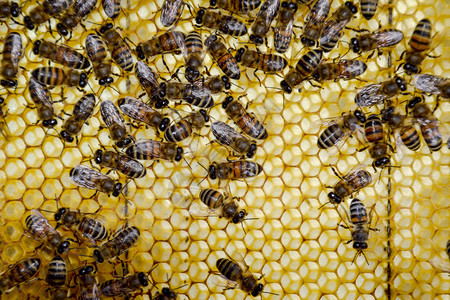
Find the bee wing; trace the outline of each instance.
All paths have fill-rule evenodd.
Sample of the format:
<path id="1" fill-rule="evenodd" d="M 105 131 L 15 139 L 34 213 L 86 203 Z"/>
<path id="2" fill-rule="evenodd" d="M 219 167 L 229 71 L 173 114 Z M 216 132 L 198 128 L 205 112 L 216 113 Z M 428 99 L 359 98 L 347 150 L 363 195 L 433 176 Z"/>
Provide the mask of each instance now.
<path id="1" fill-rule="evenodd" d="M 78 165 L 71 170 L 70 175 L 71 180 L 77 185 L 83 187 L 91 189 L 96 189 L 96 182 L 99 180 L 106 179 L 110 178 L 108 176 L 101 173 L 88 167 L 82 165 Z"/>
<path id="2" fill-rule="evenodd" d="M 212 209 L 200 202 L 195 202 L 190 206 L 189 211 L 189 213 L 196 218 L 203 219 L 204 219 L 211 216 L 219 217 L 220 216 L 218 210 Z"/>
<path id="3" fill-rule="evenodd" d="M 183 0 L 165 0 L 161 9 L 161 14 L 160 18 L 161 22 L 164 26 L 171 26 L 173 22 L 174 22 L 180 17 L 175 15 L 173 12 L 178 12 L 178 11 L 183 4 Z"/>
<path id="4" fill-rule="evenodd" d="M 360 89 L 355 98 L 355 101 L 357 105 L 362 107 L 374 105 L 384 101 L 386 97 L 380 93 L 380 87 L 383 85 L 380 83 L 378 84 L 373 84 L 367 85 L 361 89 Z"/>
<path id="5" fill-rule="evenodd" d="M 265 21 L 266 24 L 270 24 L 276 15 L 280 6 L 280 0 L 266 0 L 266 1 L 262 6 L 259 12 L 258 11 L 257 19 L 258 17 L 262 17 L 266 20 Z"/>
<path id="6" fill-rule="evenodd" d="M 337 38 L 335 37 L 340 37 L 342 33 L 342 29 L 344 28 L 347 23 L 347 21 L 336 22 L 334 19 L 329 19 L 325 24 L 321 36 L 320 40 L 320 44 L 326 44 L 331 42 L 331 40 L 335 40 Z"/>
<path id="7" fill-rule="evenodd" d="M 41 236 L 41 239 L 43 235 L 47 236 L 50 234 L 58 234 L 56 230 L 42 214 L 41 212 L 35 209 L 32 209 L 30 214 L 38 218 L 39 218 L 39 222 L 42 222 L 40 228 L 35 227 L 33 231 L 35 232 L 35 235 L 33 235 L 33 238 L 37 238 L 34 236 Z"/>
<path id="8" fill-rule="evenodd" d="M 392 30 L 388 31 L 382 30 L 381 31 L 373 33 L 373 37 L 377 42 L 378 47 L 387 47 L 395 45 L 400 42 L 403 38 L 404 37 L 402 32 L 397 30 Z"/>
<path id="9" fill-rule="evenodd" d="M 199 98 L 202 98 L 207 97 L 211 95 L 211 91 L 205 86 L 203 85 L 193 84 L 189 84 L 193 86 L 192 87 L 191 92 L 192 90 L 192 96 Z"/>
<path id="10" fill-rule="evenodd" d="M 434 94 L 438 94 L 440 93 L 439 86 L 441 84 L 445 81 L 445 79 L 431 75 L 427 74 L 420 74 L 414 76 L 414 86 L 418 89 L 424 92 Z"/>
<path id="11" fill-rule="evenodd" d="M 184 36 L 177 31 L 172 30 L 172 33 L 174 38 L 177 45 L 181 51 L 184 58 L 187 58 L 188 54 L 187 49 L 185 42 L 185 36 Z M 165 2 L 169 2 L 170 1 L 166 0 Z"/>
<path id="12" fill-rule="evenodd" d="M 111 102 L 111 101 L 107 100 L 101 103 L 100 109 L 102 117 L 102 118 L 107 126 L 109 127 L 115 124 L 117 124 L 121 126 L 121 127 L 125 127 L 124 120 L 116 106 Z"/>
<path id="13" fill-rule="evenodd" d="M 34 96 L 31 97 L 33 101 L 37 104 L 41 103 L 46 106 L 52 108 L 53 104 L 51 100 L 50 99 L 50 95 L 46 87 L 31 77 L 28 84 L 29 89 L 32 94 L 36 96 L 32 97 Z M 39 101 L 39 103 L 35 102 Z"/>
<path id="14" fill-rule="evenodd" d="M 151 108 L 151 107 L 147 105 L 143 102 L 135 98 L 129 97 L 127 97 L 123 98 L 128 100 L 126 101 L 125 101 L 119 105 L 119 107 L 123 113 L 133 119 L 138 121 L 143 122 L 145 121 L 145 117 L 148 113 L 152 113 L 156 111 Z"/>
<path id="15" fill-rule="evenodd" d="M 213 134 L 219 143 L 223 145 L 228 146 L 234 143 L 234 140 L 238 138 L 243 138 L 243 136 L 237 132 L 231 127 L 227 124 L 218 120 L 210 125 L 211 130 Z"/>
<path id="16" fill-rule="evenodd" d="M 435 268 L 445 272 L 449 272 L 450 274 L 450 264 L 448 261 L 441 258 L 436 257 L 431 259 L 430 258 L 430 262 Z"/>
<path id="17" fill-rule="evenodd" d="M 324 22 L 328 16 L 330 9 L 330 4 L 329 0 L 320 0 L 315 3 L 315 4 L 311 10 L 312 12 L 314 9 L 314 13 L 309 12 L 311 13 L 308 14 L 306 23 L 305 28 L 309 27 L 312 24 L 319 24 L 320 26 L 320 32 L 317 34 L 321 35 L 320 34 L 323 28 L 325 22 Z"/>
<path id="18" fill-rule="evenodd" d="M 119 162 L 118 160 L 118 162 L 117 169 L 122 170 L 133 170 L 134 172 L 142 174 L 142 176 L 141 177 L 145 175 L 144 171 L 145 167 L 139 162 L 127 156 L 121 154 Z M 134 176 L 135 179 L 138 176 Z"/>
<path id="19" fill-rule="evenodd" d="M 232 289 L 236 288 L 239 284 L 240 283 L 230 280 L 223 275 L 219 272 L 218 272 L 214 274 L 218 275 L 211 278 L 212 283 L 217 286 L 221 287 L 225 290 L 228 289 Z"/>

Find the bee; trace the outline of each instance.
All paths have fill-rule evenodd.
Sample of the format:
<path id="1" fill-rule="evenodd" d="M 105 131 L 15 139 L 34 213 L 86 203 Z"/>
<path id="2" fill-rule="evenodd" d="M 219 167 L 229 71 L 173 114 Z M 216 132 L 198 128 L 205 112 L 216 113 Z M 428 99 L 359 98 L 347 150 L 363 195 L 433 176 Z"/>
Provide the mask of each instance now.
<path id="1" fill-rule="evenodd" d="M 360 169 L 353 171 L 343 176 L 340 176 L 333 167 L 332 169 L 335 175 L 340 178 L 340 181 L 333 187 L 333 192 L 328 193 L 328 197 L 331 203 L 335 204 L 339 204 L 343 201 L 345 197 L 349 196 L 354 193 L 367 186 L 372 182 L 372 177 L 367 171 Z"/>
<path id="2" fill-rule="evenodd" d="M 52 299 L 56 300 L 60 300 L 67 299 L 68 289 L 66 285 L 67 273 L 66 263 L 61 257 L 57 255 L 50 261 L 46 277 L 46 281 L 49 285 L 49 295 Z"/>
<path id="3" fill-rule="evenodd" d="M 226 76 L 219 76 L 215 75 L 217 76 L 211 76 L 207 78 L 202 82 L 204 86 L 210 90 L 211 94 L 216 94 L 220 93 L 225 90 L 229 90 L 231 88 L 231 84 L 229 78 Z"/>
<path id="4" fill-rule="evenodd" d="M 209 108 L 214 105 L 214 101 L 211 96 L 211 91 L 203 85 L 194 83 L 195 84 L 177 82 L 171 81 L 173 82 L 162 83 L 160 86 L 162 93 L 168 98 L 172 100 L 182 100 L 188 103 L 197 107 L 204 108 Z"/>
<path id="5" fill-rule="evenodd" d="M 450 97 L 450 80 L 440 77 L 432 75 L 426 74 L 418 74 L 420 75 L 415 75 L 414 80 L 414 86 L 419 90 L 426 93 L 437 95 L 441 97 L 449 99 Z"/>
<path id="6" fill-rule="evenodd" d="M 249 39 L 252 42 L 260 46 L 263 42 L 263 39 L 267 34 L 270 29 L 270 25 L 276 16 L 280 6 L 280 0 L 266 0 L 261 7 L 258 13 L 254 22 L 251 27 L 252 34 L 250 34 Z"/>
<path id="7" fill-rule="evenodd" d="M 170 30 L 158 36 L 152 38 L 142 43 L 139 43 L 136 49 L 137 54 L 138 58 L 142 60 L 156 55 L 175 52 L 180 50 L 179 45 L 184 41 L 185 37 L 184 33 L 178 31 Z"/>
<path id="8" fill-rule="evenodd" d="M 30 215 L 26 219 L 26 226 L 29 232 L 36 240 L 41 241 L 47 246 L 53 249 L 59 254 L 63 254 L 68 252 L 70 244 L 69 240 L 63 240 L 60 234 L 56 230 L 49 222 L 38 210 L 32 209 Z"/>
<path id="9" fill-rule="evenodd" d="M 209 167 L 208 174 L 210 179 L 214 180 L 219 178 L 219 180 L 226 179 L 231 179 L 231 180 L 244 178 L 255 177 L 262 172 L 262 166 L 255 162 L 251 161 L 241 160 L 236 160 L 238 161 L 233 161 L 222 163 L 213 162 Z"/>
<path id="10" fill-rule="evenodd" d="M 185 59 L 185 78 L 191 83 L 198 79 L 200 75 L 199 68 L 201 67 L 204 56 L 202 36 L 196 31 L 190 31 L 186 37 L 185 40 L 177 39 L 178 42 L 182 42 L 178 45 Z"/>
<path id="11" fill-rule="evenodd" d="M 413 100 L 409 101 L 408 105 L 408 109 L 411 109 L 411 113 L 419 125 L 423 137 L 430 150 L 434 152 L 440 150 L 443 144 L 442 140 L 442 136 L 440 132 L 438 127 L 439 121 L 433 114 L 430 108 L 424 103 L 417 103 L 422 101 L 422 98 L 416 96 Z"/>
<path id="12" fill-rule="evenodd" d="M 312 76 L 316 81 L 321 82 L 328 80 L 348 79 L 352 79 L 364 73 L 367 69 L 367 65 L 363 61 L 357 60 L 341 60 L 336 63 L 321 63 L 318 67 L 313 73 Z"/>
<path id="13" fill-rule="evenodd" d="M 164 159 L 170 161 L 175 161 L 177 162 L 181 160 L 183 156 L 183 149 L 174 143 L 169 143 L 161 142 L 154 140 L 142 140 L 136 142 L 125 150 L 126 154 L 131 157 L 140 160 L 153 160 Z"/>
<path id="14" fill-rule="evenodd" d="M 222 108 L 224 108 L 226 113 L 244 133 L 253 138 L 258 139 L 265 139 L 268 137 L 268 133 L 262 124 L 256 117 L 254 113 L 250 113 L 246 111 L 246 110 L 238 100 L 234 100 L 233 96 L 228 96 L 222 104 Z"/>
<path id="15" fill-rule="evenodd" d="M 330 10 L 330 0 L 318 0 L 311 9 L 306 19 L 306 24 L 302 35 L 301 36 L 301 41 L 304 46 L 309 47 L 313 47 L 316 43 L 320 36 L 322 32 L 325 21 L 329 14 Z"/>
<path id="16" fill-rule="evenodd" d="M 51 128 L 57 125 L 57 121 L 55 118 L 55 114 L 53 104 L 50 98 L 50 94 L 46 88 L 41 84 L 32 78 L 28 81 L 28 85 L 30 96 L 34 103 L 36 107 L 37 111 L 39 117 L 42 121 L 43 126 Z"/>
<path id="17" fill-rule="evenodd" d="M 330 52 L 335 46 L 341 36 L 342 36 L 344 28 L 351 19 L 353 15 L 357 13 L 357 8 L 352 2 L 348 1 L 344 3 L 346 4 L 340 6 L 325 23 L 324 28 L 321 34 L 320 41 L 320 45 L 321 49 L 325 52 Z"/>
<path id="18" fill-rule="evenodd" d="M 4 273 L 0 275 L 0 295 L 5 292 L 22 283 L 28 282 L 36 276 L 39 272 L 41 265 L 41 260 L 38 258 L 27 258 L 8 267 L 8 268 Z"/>
<path id="19" fill-rule="evenodd" d="M 28 29 L 33 30 L 37 26 L 43 23 L 48 20 L 52 17 L 62 13 L 70 8 L 73 4 L 75 0 L 44 0 L 41 4 L 35 7 L 30 11 L 29 15 L 24 17 L 24 23 Z"/>
<path id="20" fill-rule="evenodd" d="M 399 43 L 403 38 L 403 34 L 401 31 L 393 29 L 384 29 L 371 33 L 365 34 L 351 39 L 350 46 L 353 52 L 360 54 L 363 52 L 374 50 L 379 50 L 380 48 L 384 48 L 393 46 Z M 371 57 L 372 53 L 369 57 Z"/>
<path id="21" fill-rule="evenodd" d="M 21 8 L 17 2 L 7 1 L 4 1 L 0 2 L 0 19 L 5 19 L 10 17 L 17 18 L 21 13 Z"/>
<path id="22" fill-rule="evenodd" d="M 63 125 L 63 129 L 60 134 L 62 138 L 68 142 L 73 142 L 74 139 L 73 136 L 78 134 L 81 130 L 84 123 L 92 116 L 95 105 L 95 95 L 91 93 L 84 96 L 75 104 L 72 115 L 66 121 Z"/>
<path id="23" fill-rule="evenodd" d="M 121 279 L 114 279 L 108 280 L 104 282 L 100 285 L 100 294 L 106 297 L 115 297 L 126 296 L 133 292 L 148 286 L 149 284 L 146 274 L 141 272 L 126 276 Z"/>
<path id="24" fill-rule="evenodd" d="M 99 248 L 94 250 L 93 254 L 94 258 L 97 263 L 103 263 L 104 261 L 120 255 L 128 250 L 132 246 L 136 243 L 140 235 L 140 232 L 135 226 L 123 228 L 117 232 L 115 234 L 112 239 L 109 239 L 106 243 L 102 244 Z"/>
<path id="25" fill-rule="evenodd" d="M 147 94 L 150 99 L 150 102 L 153 103 L 156 108 L 160 108 L 164 107 L 168 105 L 168 100 L 164 99 L 164 93 L 160 89 L 160 85 L 158 82 L 158 75 L 144 62 L 138 61 L 135 68 L 136 76 L 141 86 Z"/>
<path id="26" fill-rule="evenodd" d="M 79 292 L 79 297 L 76 299 L 87 300 L 100 300 L 100 294 L 98 288 L 96 276 L 93 275 L 94 271 L 94 267 L 91 265 L 86 265 L 88 266 L 81 267 L 78 272 L 76 279 L 76 283 L 78 280 Z"/>
<path id="27" fill-rule="evenodd" d="M 355 102 L 358 106 L 362 107 L 371 106 L 378 104 L 396 95 L 401 91 L 405 91 L 407 87 L 406 82 L 403 78 L 397 76 L 392 79 L 390 79 L 381 83 L 367 85 L 360 90 L 357 94 L 355 98 Z"/>
<path id="28" fill-rule="evenodd" d="M 75 28 L 80 22 L 84 18 L 88 16 L 93 10 L 97 4 L 97 0 L 75 0 L 75 3 L 59 18 L 60 22 L 58 23 L 56 27 L 59 33 L 65 36 L 68 34 L 68 30 Z"/>
<path id="29" fill-rule="evenodd" d="M 395 110 L 393 106 L 389 106 L 381 111 L 382 118 L 382 122 L 388 124 L 392 130 L 399 130 L 400 139 L 407 148 L 413 151 L 417 151 L 420 146 L 420 139 L 419 134 L 413 125 L 409 124 L 409 125 L 405 124 L 406 116 L 401 114 L 395 113 Z"/>
<path id="30" fill-rule="evenodd" d="M 352 113 L 350 112 L 342 115 L 338 120 L 334 121 L 320 134 L 318 139 L 317 144 L 320 149 L 327 149 L 335 145 L 337 145 L 347 137 L 354 133 L 358 129 L 364 124 L 366 123 L 366 118 L 364 113 L 360 110 L 356 110 Z"/>
<path id="31" fill-rule="evenodd" d="M 127 130 L 125 126 L 124 120 L 122 116 L 116 106 L 110 101 L 106 100 L 101 102 L 100 109 L 102 118 L 109 130 L 111 138 L 115 142 L 118 147 L 122 148 L 131 143 L 132 139 L 128 136 Z"/>
<path id="32" fill-rule="evenodd" d="M 120 2 L 120 0 L 102 0 L 102 6 L 105 13 L 109 18 L 113 19 L 117 17 L 120 13 L 121 9 Z"/>
<path id="33" fill-rule="evenodd" d="M 282 57 L 278 55 L 272 54 L 265 54 L 258 51 L 241 48 L 237 52 L 236 57 L 236 61 L 241 63 L 242 65 L 247 67 L 261 70 L 265 73 L 274 73 L 282 71 L 287 65 L 287 61 Z"/>
<path id="34" fill-rule="evenodd" d="M 183 0 L 165 0 L 161 9 L 161 13 L 160 20 L 164 27 L 170 27 L 181 17 L 183 10 L 184 4 Z"/>
<path id="35" fill-rule="evenodd" d="M 89 34 L 86 38 L 85 42 L 85 46 L 87 54 L 93 65 L 94 72 L 96 77 L 98 78 L 99 84 L 103 86 L 112 84 L 114 81 L 111 76 L 111 61 L 106 59 L 107 54 L 105 45 L 100 36 L 95 34 Z"/>
<path id="36" fill-rule="evenodd" d="M 277 23 L 274 29 L 274 46 L 276 51 L 280 53 L 285 53 L 290 45 L 292 38 L 293 26 L 294 20 L 294 16 L 298 8 L 297 3 L 293 1 L 288 0 L 281 3 L 281 9 L 280 7 Z"/>
<path id="37" fill-rule="evenodd" d="M 257 148 L 256 142 L 250 140 L 234 130 L 234 129 L 225 123 L 220 121 L 217 121 L 211 124 L 211 130 L 216 139 L 218 143 L 224 146 L 230 147 L 238 156 L 247 156 L 247 158 L 251 158 L 255 155 Z"/>
<path id="38" fill-rule="evenodd" d="M 113 151 L 103 151 L 99 149 L 95 153 L 95 162 L 103 167 L 110 168 L 116 170 L 129 177 L 134 178 L 140 178 L 146 176 L 146 168 L 142 164 L 135 160 L 127 156 L 121 155 Z"/>
<path id="39" fill-rule="evenodd" d="M 243 222 L 248 213 L 245 209 L 240 209 L 235 197 L 231 198 L 227 193 L 225 196 L 217 190 L 213 189 L 203 189 L 200 193 L 200 200 L 207 206 L 211 209 L 217 211 L 219 216 L 224 218 L 235 224 Z"/>
<path id="40" fill-rule="evenodd" d="M 192 135 L 193 130 L 199 130 L 205 126 L 205 123 L 209 121 L 209 117 L 206 110 L 202 109 L 197 112 L 194 112 L 172 125 L 166 130 L 164 136 L 167 141 L 173 143 L 180 142 Z"/>
<path id="41" fill-rule="evenodd" d="M 210 6 L 213 7 L 218 6 L 216 7 L 233 12 L 240 13 L 247 13 L 257 8 L 258 8 L 262 1 L 258 0 L 210 0 Z"/>
<path id="42" fill-rule="evenodd" d="M 213 34 L 213 35 L 209 36 L 205 42 L 205 45 L 212 57 L 225 75 L 230 78 L 238 80 L 240 77 L 240 70 L 238 65 L 235 59 L 223 43 L 219 41 L 217 36 Z"/>
<path id="43" fill-rule="evenodd" d="M 42 40 L 34 41 L 33 49 L 33 53 L 40 56 L 51 60 L 72 69 L 85 69 L 90 67 L 90 63 L 88 58 L 69 47 L 62 45 L 58 45 L 54 43 Z"/>
<path id="44" fill-rule="evenodd" d="M 282 88 L 285 93 L 291 93 L 293 87 L 297 86 L 315 71 L 319 65 L 322 59 L 323 51 L 315 49 L 308 52 L 300 58 L 295 67 L 295 69 L 290 70 L 284 77 L 280 84 Z"/>
<path id="45" fill-rule="evenodd" d="M 427 19 L 422 19 L 417 25 L 410 39 L 409 44 L 412 50 L 408 50 L 401 55 L 405 54 L 405 61 L 403 65 L 405 72 L 409 75 L 419 72 L 419 66 L 424 59 L 428 55 L 423 52 L 427 50 L 431 42 L 431 22 Z"/>
<path id="46" fill-rule="evenodd" d="M 67 208 L 60 208 L 54 215 L 55 220 L 64 228 L 71 231 L 77 235 L 77 237 L 84 241 L 87 241 L 94 246 L 96 241 L 102 241 L 108 237 L 108 233 L 104 225 L 99 221 L 92 218 L 87 217 L 87 214 L 82 213 L 78 211 L 74 211 Z"/>
<path id="47" fill-rule="evenodd" d="M 167 128 L 170 122 L 169 118 L 165 117 L 159 112 L 155 110 L 141 101 L 135 98 L 131 97 L 125 97 L 118 100 L 118 105 L 120 109 L 124 114 L 133 119 L 146 124 L 156 129 L 158 129 L 164 132 Z"/>
<path id="48" fill-rule="evenodd" d="M 3 51 L 3 57 L 1 69 L 1 74 L 3 78 L 0 82 L 2 86 L 9 87 L 13 87 L 17 86 L 17 82 L 16 78 L 18 73 L 19 63 L 23 55 L 23 48 L 22 39 L 19 33 L 15 32 L 11 32 L 6 36 Z"/>
<path id="49" fill-rule="evenodd" d="M 378 0 L 361 0 L 360 2 L 360 6 L 361 14 L 368 20 L 370 20 L 374 15 L 377 9 L 378 4 Z"/>
<path id="50" fill-rule="evenodd" d="M 78 165 L 73 168 L 70 172 L 70 177 L 73 183 L 78 186 L 103 192 L 107 194 L 112 194 L 115 198 L 121 193 L 122 189 L 122 184 L 99 172 L 90 168 L 86 167 L 82 165 Z"/>
<path id="51" fill-rule="evenodd" d="M 245 24 L 238 19 L 232 16 L 225 16 L 211 10 L 207 10 L 203 8 L 199 10 L 195 19 L 196 23 L 200 26 L 202 25 L 208 28 L 219 31 L 225 34 L 233 36 L 241 36 L 247 34 L 247 28 Z"/>
<path id="52" fill-rule="evenodd" d="M 370 114 L 364 126 L 365 136 L 367 141 L 372 145 L 368 146 L 370 155 L 374 161 L 373 164 L 374 168 L 380 168 L 384 167 L 390 163 L 389 146 L 386 142 L 381 118 L 375 114 Z M 366 148 L 359 151 L 366 149 Z"/>
<path id="53" fill-rule="evenodd" d="M 69 70 L 55 67 L 40 67 L 32 70 L 32 77 L 38 82 L 44 85 L 51 86 L 58 86 L 62 85 L 73 86 L 78 86 L 82 88 L 87 85 L 87 77 L 86 73 L 70 69 Z"/>
<path id="54" fill-rule="evenodd" d="M 113 23 L 108 23 L 100 28 L 100 33 L 109 51 L 114 62 L 124 71 L 133 71 L 134 63 L 130 48 L 128 46 L 124 40 L 120 35 L 113 27 Z"/>
<path id="55" fill-rule="evenodd" d="M 175 291 L 168 287 L 164 287 L 161 292 L 158 291 L 155 295 L 151 297 L 151 299 L 158 300 L 176 300 L 177 298 L 178 293 L 175 292 Z"/>

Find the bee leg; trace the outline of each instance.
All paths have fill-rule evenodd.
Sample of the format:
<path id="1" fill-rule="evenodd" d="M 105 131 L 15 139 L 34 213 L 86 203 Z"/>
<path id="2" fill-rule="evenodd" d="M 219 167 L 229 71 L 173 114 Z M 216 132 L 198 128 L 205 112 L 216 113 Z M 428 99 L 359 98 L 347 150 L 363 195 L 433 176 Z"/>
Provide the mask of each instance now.
<path id="1" fill-rule="evenodd" d="M 260 85 L 261 86 L 262 86 L 262 82 L 259 77 L 258 77 L 256 73 L 257 69 L 255 69 L 253 73 L 255 77 L 256 77 Z"/>
<path id="2" fill-rule="evenodd" d="M 439 106 L 440 98 L 439 94 L 436 98 L 436 104 L 433 110 L 432 111 L 433 114 L 437 109 Z"/>
<path id="3" fill-rule="evenodd" d="M 165 67 L 170 74 L 171 74 L 171 72 L 164 58 L 164 54 L 162 54 L 162 60 Z"/>
<path id="4" fill-rule="evenodd" d="M 342 177 L 334 167 L 330 165 L 327 166 L 331 167 L 332 170 L 335 176 L 336 176 L 340 179 L 342 179 Z"/>

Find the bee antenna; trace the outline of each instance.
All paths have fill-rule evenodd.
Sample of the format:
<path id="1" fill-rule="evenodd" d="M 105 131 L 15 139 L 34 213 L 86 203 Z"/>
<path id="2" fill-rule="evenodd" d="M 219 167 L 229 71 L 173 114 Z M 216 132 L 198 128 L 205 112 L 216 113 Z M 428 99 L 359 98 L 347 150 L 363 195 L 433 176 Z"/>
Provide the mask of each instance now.
<path id="1" fill-rule="evenodd" d="M 120 95 L 120 92 L 113 86 L 108 86 L 116 92 L 116 93 Z"/>
<path id="2" fill-rule="evenodd" d="M 42 211 L 50 213 L 56 213 L 54 211 L 50 211 L 45 209 L 40 209 L 40 211 Z"/>
<path id="3" fill-rule="evenodd" d="M 187 284 L 189 283 L 186 283 L 176 288 L 173 288 L 173 290 L 181 289 L 182 288 L 189 285 Z"/>
<path id="4" fill-rule="evenodd" d="M 268 292 L 263 291 L 262 293 L 267 294 L 275 295 L 279 296 L 279 294 L 278 293 Z"/>
<path id="5" fill-rule="evenodd" d="M 278 90 L 283 90 L 281 88 L 277 87 L 266 87 L 266 88 Z"/>
<path id="6" fill-rule="evenodd" d="M 241 222 L 241 226 L 244 232 L 245 235 L 246 233 L 245 229 L 243 223 L 244 222 Z M 245 219 L 244 218 L 244 220 L 245 220 Z"/>
<path id="7" fill-rule="evenodd" d="M 101 23 L 97 23 L 87 20 L 85 20 L 86 23 L 90 23 L 98 26 L 102 26 L 102 24 Z"/>
<path id="8" fill-rule="evenodd" d="M 192 171 L 192 169 L 190 165 L 184 156 L 183 159 L 186 163 L 191 171 Z"/>
<path id="9" fill-rule="evenodd" d="M 230 82 L 232 86 L 233 85 L 241 89 L 242 90 L 244 90 L 244 88 L 232 82 Z"/>
<path id="10" fill-rule="evenodd" d="M 325 206 L 326 205 L 330 203 L 331 205 L 332 203 L 333 202 L 329 201 L 319 207 L 318 210 L 319 210 Z"/>
<path id="11" fill-rule="evenodd" d="M 207 171 L 209 170 L 205 167 L 199 162 L 197 162 L 201 167 Z"/>

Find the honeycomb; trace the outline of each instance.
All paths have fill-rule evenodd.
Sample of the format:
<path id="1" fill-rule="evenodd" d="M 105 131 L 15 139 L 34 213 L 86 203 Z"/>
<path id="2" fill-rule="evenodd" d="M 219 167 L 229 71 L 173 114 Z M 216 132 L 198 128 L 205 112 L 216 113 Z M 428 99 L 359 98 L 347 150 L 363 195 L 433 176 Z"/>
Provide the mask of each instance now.
<path id="1" fill-rule="evenodd" d="M 129 272 L 147 272 L 158 289 L 168 285 L 176 289 L 182 299 L 242 299 L 251 297 L 237 289 L 224 292 L 217 281 L 215 262 L 227 253 L 233 257 L 240 253 L 252 272 L 264 276 L 265 290 L 278 295 L 262 294 L 265 299 L 449 299 L 450 275 L 432 265 L 432 261 L 446 262 L 445 246 L 449 237 L 449 180 L 450 150 L 445 147 L 432 154 L 424 144 L 417 152 L 399 148 L 393 157 L 392 167 L 374 173 L 367 151 L 357 152 L 362 144 L 352 137 L 337 152 L 319 150 L 316 143 L 321 120 L 355 109 L 354 99 L 357 89 L 369 83 L 379 82 L 392 76 L 417 22 L 427 16 L 432 22 L 434 37 L 430 54 L 438 58 L 425 58 L 421 71 L 449 78 L 448 1 L 380 1 L 376 16 L 368 22 L 358 14 L 348 27 L 375 30 L 381 25 L 402 30 L 406 38 L 391 51 L 367 61 L 368 69 L 358 80 L 323 83 L 320 88 L 304 83 L 301 92 L 283 95 L 278 88 L 281 77 L 241 67 L 241 79 L 233 82 L 232 95 L 241 98 L 266 126 L 270 136 L 259 145 L 255 160 L 263 166 L 263 173 L 254 179 L 220 183 L 235 196 L 241 197 L 252 219 L 245 222 L 244 229 L 219 218 L 196 218 L 190 213 L 192 205 L 197 205 L 200 188 L 218 187 L 218 182 L 207 179 L 203 167 L 214 161 L 225 161 L 229 154 L 224 148 L 208 142 L 213 138 L 209 128 L 204 128 L 194 137 L 185 142 L 186 162 L 146 162 L 147 176 L 128 182 L 126 200 L 100 194 L 92 198 L 93 191 L 75 186 L 69 179 L 70 168 L 80 163 L 88 164 L 98 146 L 113 147 L 107 130 L 99 130 L 102 122 L 97 105 L 94 115 L 84 127 L 77 143 L 63 144 L 56 131 L 45 129 L 40 125 L 26 86 L 32 69 L 50 63 L 31 53 L 32 42 L 38 39 L 58 40 L 60 35 L 50 32 L 48 23 L 41 25 L 38 31 L 24 30 L 22 26 L 8 22 L 0 24 L 3 36 L 10 30 L 19 31 L 26 46 L 17 90 L 1 92 L 7 103 L 3 108 L 7 125 L 5 137 L 0 137 L 1 235 L 1 270 L 25 257 L 39 255 L 45 262 L 38 277 L 43 279 L 51 254 L 34 250 L 40 244 L 24 234 L 24 221 L 30 209 L 40 209 L 54 225 L 52 211 L 64 207 L 91 213 L 99 209 L 98 216 L 113 233 L 125 224 L 137 226 L 141 233 L 138 244 L 121 257 Z M 326 203 L 329 190 L 325 186 L 334 184 L 339 180 L 327 165 L 334 165 L 344 175 L 361 163 L 374 176 L 374 183 L 359 192 L 358 197 L 372 213 L 372 225 L 380 231 L 370 232 L 368 249 L 358 258 L 349 241 L 350 231 L 338 226 L 349 202 L 342 204 L 338 211 Z M 113 22 L 133 48 L 140 42 L 166 30 L 158 19 L 163 1 L 122 0 L 123 13 Z M 92 75 L 86 92 L 94 91 L 101 99 L 115 101 L 124 95 L 137 96 L 143 93 L 133 73 L 115 78 L 114 88 L 101 89 Z M 107 20 L 100 3 L 83 23 L 86 30 L 78 26 L 69 41 L 59 41 L 81 50 L 86 36 Z M 74 88 L 54 88 L 52 94 L 56 108 L 63 119 L 84 93 Z M 4 299 L 46 298 L 46 284 L 42 279 L 12 290 Z M 184 62 L 181 55 L 164 55 L 166 67 L 161 56 L 150 59 L 149 63 L 164 78 L 169 78 Z M 73 270 L 91 260 L 92 249 L 74 249 L 68 255 L 69 269 Z M 435 114 L 440 121 L 441 130 L 448 138 L 450 117 L 450 104 L 442 100 Z M 122 273 L 122 266 L 117 262 L 100 264 L 97 275 L 100 282 Z M 299 41 L 301 29 L 295 28 L 296 37 L 285 56 L 293 67 L 303 47 Z M 189 9 L 185 9 L 177 27 L 186 33 L 194 28 Z M 155 138 L 155 131 L 141 127 L 131 129 L 135 139 Z M 346 53 L 349 46 L 343 41 L 326 57 L 329 61 Z M 228 46 L 238 49 L 247 43 L 247 36 L 240 39 L 225 36 Z M 230 123 L 219 104 L 209 112 L 214 119 Z M 203 63 L 214 76 L 222 74 L 207 54 Z M 295 17 L 301 24 L 309 10 L 301 5 Z M 22 9 L 26 14 L 37 2 L 27 0 Z M 194 1 L 193 10 L 209 6 L 208 2 Z M 342 40 L 348 42 L 356 33 L 347 29 Z M 398 107 L 405 107 L 401 102 L 410 99 L 411 95 L 398 96 Z M 332 1 L 332 12 L 345 1 Z M 426 97 L 426 104 L 435 105 L 435 97 Z M 224 94 L 214 97 L 217 104 L 225 98 Z M 208 29 L 201 28 L 203 38 L 210 34 Z M 177 106 L 183 115 L 190 107 Z M 268 46 L 273 45 L 273 35 L 269 33 Z M 146 289 L 138 298 L 148 298 Z M 348 53 L 346 58 L 355 58 L 354 54 Z M 115 65 L 115 74 L 122 74 Z M 60 131 L 61 121 L 55 130 Z M 150 295 L 157 291 L 152 287 Z"/>

